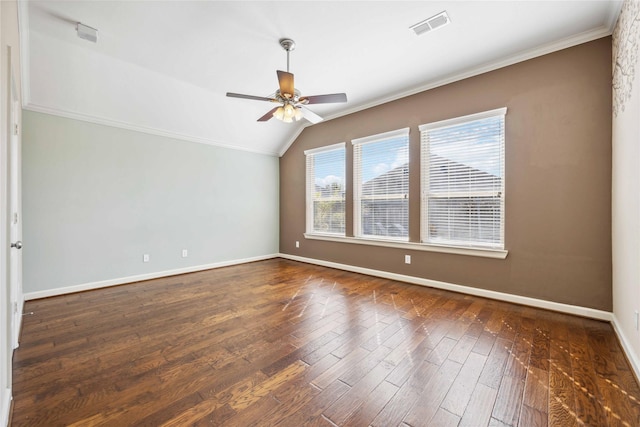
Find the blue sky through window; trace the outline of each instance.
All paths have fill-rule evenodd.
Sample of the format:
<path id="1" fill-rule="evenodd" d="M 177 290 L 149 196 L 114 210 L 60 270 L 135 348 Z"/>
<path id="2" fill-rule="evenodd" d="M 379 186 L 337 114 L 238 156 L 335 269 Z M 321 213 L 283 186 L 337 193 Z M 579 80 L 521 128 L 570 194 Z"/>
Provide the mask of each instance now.
<path id="1" fill-rule="evenodd" d="M 345 181 L 344 177 L 345 173 L 345 149 L 339 149 L 315 154 L 314 159 L 315 184 L 323 188 L 334 183 L 338 183 L 344 190 Z"/>
<path id="2" fill-rule="evenodd" d="M 407 137 L 402 137 L 391 140 L 385 140 L 384 145 L 385 149 L 381 150 L 379 144 L 374 143 L 363 144 L 362 149 L 363 168 L 362 169 L 362 183 L 366 182 L 391 170 L 407 163 L 409 159 Z M 315 182 L 317 186 L 324 187 L 333 183 L 338 183 L 344 187 L 345 180 L 344 176 L 345 150 L 334 150 L 322 153 L 315 154 Z"/>
<path id="3" fill-rule="evenodd" d="M 501 150 L 504 116 L 497 116 L 483 119 L 443 128 L 429 130 L 430 152 L 444 158 L 499 177 L 503 174 L 501 170 L 502 160 L 499 154 Z M 450 144 L 453 140 L 456 144 Z"/>
<path id="4" fill-rule="evenodd" d="M 442 157 L 497 176 L 501 176 L 501 160 L 498 156 L 489 154 L 500 150 L 503 117 L 491 117 L 485 119 L 469 122 L 463 124 L 430 131 L 431 146 L 431 152 Z M 362 182 L 364 183 L 395 168 L 405 164 L 409 161 L 407 138 L 402 137 L 389 141 L 384 141 L 386 149 L 380 150 L 377 143 L 362 144 Z M 338 183 L 343 189 L 345 184 L 345 149 L 315 154 L 315 184 L 324 187 L 333 183 Z M 438 140 L 452 140 L 456 140 L 456 145 L 454 149 L 447 144 L 438 144 Z M 480 155 L 485 151 L 490 155 Z"/>
<path id="5" fill-rule="evenodd" d="M 404 136 L 403 137 L 375 143 L 362 144 L 362 182 L 364 183 L 391 170 L 408 163 L 409 158 L 408 149 L 408 137 Z"/>

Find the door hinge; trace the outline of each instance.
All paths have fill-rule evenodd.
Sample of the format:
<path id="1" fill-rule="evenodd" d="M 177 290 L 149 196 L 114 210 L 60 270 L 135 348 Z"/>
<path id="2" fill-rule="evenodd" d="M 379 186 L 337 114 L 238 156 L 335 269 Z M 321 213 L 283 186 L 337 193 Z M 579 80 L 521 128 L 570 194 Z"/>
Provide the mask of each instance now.
<path id="1" fill-rule="evenodd" d="M 18 124 L 14 124 L 14 135 L 18 136 L 16 135 L 18 135 L 18 131 L 19 129 Z"/>
<path id="2" fill-rule="evenodd" d="M 14 314 L 18 313 L 18 303 L 16 302 L 13 303 L 14 309 Z"/>

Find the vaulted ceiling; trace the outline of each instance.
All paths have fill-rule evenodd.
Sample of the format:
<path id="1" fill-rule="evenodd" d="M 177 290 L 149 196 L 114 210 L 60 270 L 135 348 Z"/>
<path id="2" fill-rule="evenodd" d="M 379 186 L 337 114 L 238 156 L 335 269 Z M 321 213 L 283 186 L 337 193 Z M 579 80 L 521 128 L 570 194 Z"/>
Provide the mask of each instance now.
<path id="1" fill-rule="evenodd" d="M 277 41 L 285 36 L 294 39 L 297 47 L 291 54 L 291 71 L 295 76 L 296 87 L 305 95 L 347 92 L 348 103 L 309 106 L 311 110 L 328 120 L 427 89 L 611 34 L 621 6 L 620 1 L 341 1 L 53 1 L 21 1 L 20 24 L 23 58 L 23 99 L 27 109 L 193 141 L 276 155 L 283 153 L 309 122 L 284 123 L 274 119 L 262 123 L 256 120 L 273 107 L 273 103 L 225 97 L 226 91 L 269 97 L 278 87 L 276 70 L 286 70 L 286 54 Z M 451 24 L 419 36 L 408 27 L 446 10 Z M 97 44 L 79 38 L 75 32 L 77 21 L 99 30 Z"/>

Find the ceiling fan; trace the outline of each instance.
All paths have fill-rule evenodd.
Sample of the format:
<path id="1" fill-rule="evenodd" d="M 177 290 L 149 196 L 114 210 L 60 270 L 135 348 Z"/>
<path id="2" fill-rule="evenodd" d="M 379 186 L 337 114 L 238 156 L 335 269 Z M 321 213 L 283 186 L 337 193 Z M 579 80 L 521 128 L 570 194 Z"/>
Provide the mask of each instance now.
<path id="1" fill-rule="evenodd" d="M 347 102 L 347 98 L 345 93 L 341 93 L 309 96 L 301 96 L 300 92 L 294 87 L 294 75 L 289 72 L 289 53 L 295 49 L 295 42 L 287 37 L 279 40 L 280 45 L 287 53 L 287 71 L 277 70 L 277 74 L 279 83 L 279 88 L 272 97 L 264 97 L 227 92 L 226 96 L 231 97 L 272 102 L 280 104 L 279 106 L 275 107 L 256 121 L 262 122 L 267 121 L 274 117 L 284 122 L 288 123 L 299 120 L 304 117 L 305 119 L 314 124 L 324 119 L 307 108 L 306 105 L 315 104 Z"/>

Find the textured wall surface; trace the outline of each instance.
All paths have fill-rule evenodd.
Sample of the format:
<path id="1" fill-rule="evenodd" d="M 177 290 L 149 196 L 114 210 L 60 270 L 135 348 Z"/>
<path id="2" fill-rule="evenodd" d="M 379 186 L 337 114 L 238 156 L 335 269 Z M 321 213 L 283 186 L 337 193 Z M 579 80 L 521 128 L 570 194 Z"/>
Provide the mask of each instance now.
<path id="1" fill-rule="evenodd" d="M 636 313 L 640 308 L 640 205 L 640 123 L 638 119 L 640 115 L 640 94 L 638 54 L 640 43 L 640 4 L 635 1 L 625 1 L 613 35 L 613 80 L 614 94 L 613 149 L 612 236 L 613 246 L 613 309 L 619 329 L 634 354 L 627 354 L 635 364 L 636 370 L 640 369 L 640 333 L 636 326 Z"/>

